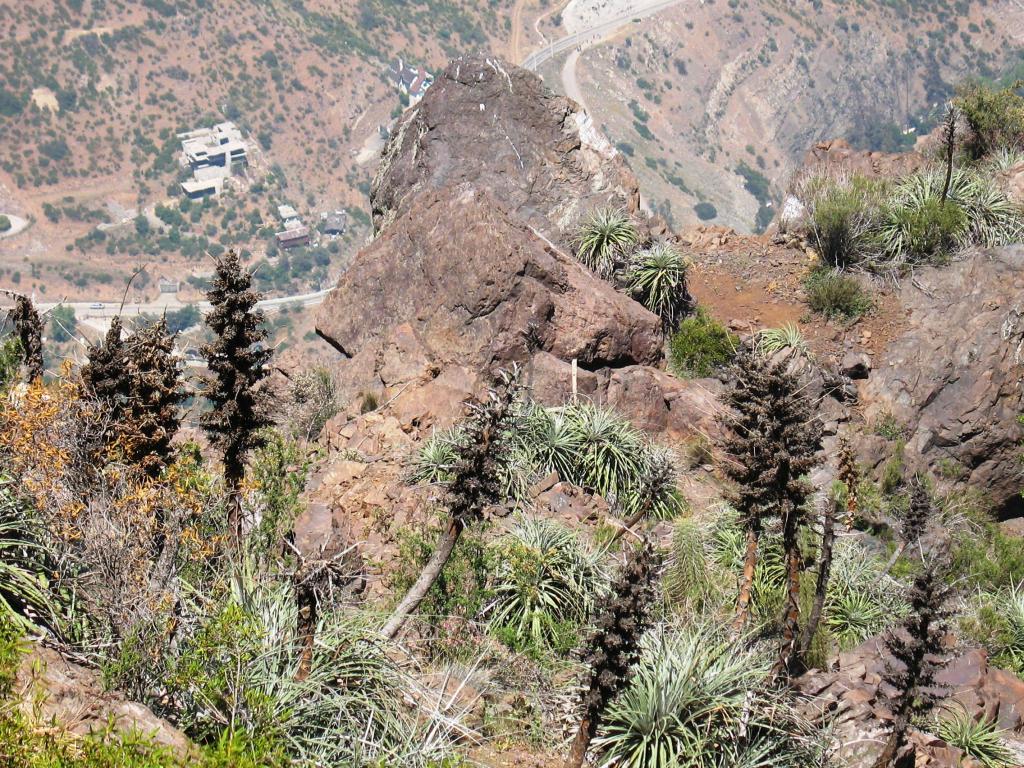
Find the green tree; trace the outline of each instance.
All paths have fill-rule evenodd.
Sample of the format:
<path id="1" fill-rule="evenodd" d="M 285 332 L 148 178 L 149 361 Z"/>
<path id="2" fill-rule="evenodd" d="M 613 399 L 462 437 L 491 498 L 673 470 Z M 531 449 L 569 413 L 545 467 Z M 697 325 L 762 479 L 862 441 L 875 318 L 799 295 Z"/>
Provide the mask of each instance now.
<path id="1" fill-rule="evenodd" d="M 1024 147 L 1024 97 L 1018 93 L 1024 85 L 1024 81 L 1018 81 L 1005 88 L 997 90 L 980 83 L 967 84 L 958 89 L 955 104 L 966 121 L 971 132 L 965 143 L 965 147 L 974 159 L 980 158 L 1001 147 Z"/>
<path id="2" fill-rule="evenodd" d="M 201 349 L 212 375 L 204 380 L 202 392 L 214 408 L 199 419 L 212 444 L 222 452 L 224 477 L 229 494 L 228 523 L 235 546 L 241 540 L 241 507 L 240 488 L 245 472 L 245 456 L 250 450 L 264 446 L 267 440 L 260 432 L 272 423 L 268 413 L 268 398 L 260 385 L 269 373 L 267 365 L 273 352 L 263 345 L 268 333 L 263 326 L 264 314 L 256 307 L 260 296 L 251 289 L 252 275 L 241 267 L 237 253 L 233 249 L 217 259 L 215 277 L 207 297 L 212 306 L 205 322 L 214 334 L 214 340 Z"/>

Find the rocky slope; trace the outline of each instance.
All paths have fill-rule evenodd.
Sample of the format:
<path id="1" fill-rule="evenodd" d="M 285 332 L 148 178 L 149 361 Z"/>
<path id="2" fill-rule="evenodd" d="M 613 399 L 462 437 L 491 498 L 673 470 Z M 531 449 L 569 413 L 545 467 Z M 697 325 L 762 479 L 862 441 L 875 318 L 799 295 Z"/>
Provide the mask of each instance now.
<path id="1" fill-rule="evenodd" d="M 50 730 L 55 735 L 82 736 L 109 731 L 122 736 L 140 735 L 151 740 L 154 745 L 165 748 L 184 760 L 194 748 L 186 735 L 165 720 L 158 717 L 146 706 L 129 700 L 119 693 L 106 690 L 98 672 L 75 663 L 51 648 L 33 644 L 25 655 L 16 673 L 12 692 L 23 713 L 30 721 Z M 4 753 L 0 747 L 0 759 Z"/>
<path id="2" fill-rule="evenodd" d="M 408 460 L 423 439 L 461 415 L 465 400 L 485 387 L 497 369 L 519 363 L 538 400 L 555 405 L 571 397 L 575 359 L 577 393 L 618 410 L 682 455 L 715 434 L 717 380 L 681 381 L 664 371 L 663 336 L 656 317 L 578 264 L 572 255 L 572 227 L 587 210 L 610 203 L 632 207 L 638 185 L 620 159 L 602 150 L 573 103 L 550 95 L 536 78 L 501 61 L 481 56 L 456 59 L 421 105 L 405 115 L 383 155 L 371 198 L 379 234 L 358 255 L 318 315 L 317 330 L 337 351 L 334 370 L 351 405 L 323 430 L 328 454 L 307 488 L 308 510 L 297 525 L 299 549 L 314 551 L 328 543 L 358 542 L 364 585 L 372 595 L 387 586 L 402 529 L 429 527 L 439 502 L 435 489 L 408 483 Z M 840 431 L 854 435 L 863 464 L 878 473 L 902 443 L 908 469 L 925 468 L 942 483 L 985 489 L 1009 516 L 1020 487 L 1021 344 L 1024 249 L 1014 247 L 969 254 L 950 266 L 922 269 L 900 285 L 874 284 L 876 309 L 853 326 L 808 316 L 801 283 L 813 263 L 803 242 L 778 236 L 744 236 L 720 227 L 672 233 L 653 220 L 642 220 L 651 235 L 675 238 L 692 260 L 691 287 L 699 302 L 741 334 L 787 322 L 799 322 L 810 349 L 809 384 L 818 388 L 829 450 Z M 852 739 L 877 731 L 884 709 L 876 668 L 882 662 L 876 649 L 841 658 L 838 668 L 809 677 L 804 688 L 814 705 L 839 714 Z M 974 653 L 949 671 L 957 699 L 980 711 L 996 710 L 1009 728 L 1019 728 L 1020 684 Z M 609 505 L 553 475 L 530 490 L 537 512 L 579 527 L 608 522 Z M 878 175 L 913 166 L 916 158 L 858 154 L 836 144 L 817 148 L 811 160 L 855 165 Z M 683 472 L 681 484 L 697 515 L 723 488 L 704 458 Z M 940 743 L 921 744 L 930 765 L 954 766 L 960 756 Z"/>
<path id="3" fill-rule="evenodd" d="M 641 416 L 641 422 L 685 433 L 690 418 L 672 405 L 680 398 L 701 397 L 696 388 L 660 373 L 664 341 L 658 318 L 583 267 L 571 255 L 572 229 L 589 210 L 610 205 L 637 211 L 637 184 L 625 166 L 583 122 L 575 104 L 548 92 L 535 76 L 494 58 L 466 57 L 453 61 L 421 104 L 404 117 L 385 150 L 371 200 L 380 235 L 360 252 L 318 314 L 317 331 L 347 359 L 337 367 L 345 393 L 376 392 L 408 426 L 446 423 L 459 413 L 462 400 L 488 382 L 497 368 L 524 364 L 538 398 L 556 404 L 571 396 L 572 360 L 577 362 L 577 392 Z"/>
<path id="4" fill-rule="evenodd" d="M 985 490 L 1001 508 L 1005 518 L 1021 516 L 1021 444 L 1024 432 L 1016 417 L 1022 412 L 1022 384 L 1024 372 L 1024 247 L 1017 245 L 982 253 L 946 267 L 921 269 L 894 297 L 905 311 L 907 326 L 876 359 L 862 390 L 865 417 L 870 424 L 894 418 L 906 442 L 907 464 Z M 875 464 L 883 457 L 887 440 L 876 436 L 865 439 L 863 457 Z"/>

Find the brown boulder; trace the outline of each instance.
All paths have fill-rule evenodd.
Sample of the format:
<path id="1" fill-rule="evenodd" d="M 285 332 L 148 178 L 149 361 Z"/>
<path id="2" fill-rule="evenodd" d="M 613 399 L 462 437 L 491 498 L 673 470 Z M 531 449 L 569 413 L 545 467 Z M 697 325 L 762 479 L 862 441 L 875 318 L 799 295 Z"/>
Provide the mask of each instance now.
<path id="1" fill-rule="evenodd" d="M 795 681 L 795 687 L 805 698 L 801 706 L 807 716 L 832 722 L 838 755 L 846 765 L 866 768 L 873 765 L 884 737 L 886 721 L 891 719 L 890 705 L 893 691 L 880 681 L 886 665 L 893 662 L 880 638 L 872 638 L 856 648 L 840 655 L 835 665 L 828 671 L 812 670 Z M 982 649 L 969 649 L 952 657 L 936 677 L 937 690 L 944 699 L 937 705 L 935 714 L 963 707 L 971 717 L 991 717 L 1005 730 L 1003 735 L 1011 749 L 1024 755 L 1024 728 L 1020 719 L 1024 682 L 1005 671 L 989 666 L 986 654 Z M 915 731 L 911 736 L 911 744 L 917 750 L 918 765 L 951 768 L 966 765 L 960 752 L 934 736 L 922 731 Z"/>
<path id="2" fill-rule="evenodd" d="M 319 311 L 316 330 L 348 358 L 341 366 L 340 384 L 349 396 L 360 390 L 384 388 L 386 397 L 415 381 L 418 387 L 441 377 L 454 366 L 466 372 L 450 390 L 461 394 L 476 389 L 475 377 L 526 358 L 524 331 L 531 325 L 537 328 L 541 350 L 564 362 L 576 358 L 582 370 L 659 362 L 662 356 L 663 337 L 658 318 L 581 266 L 577 261 L 511 217 L 488 192 L 447 188 L 425 192 L 409 203 L 409 210 L 358 255 Z M 454 402 L 439 410 L 450 412 Z"/>
<path id="3" fill-rule="evenodd" d="M 804 161 L 804 168 L 813 167 L 839 169 L 873 178 L 886 178 L 903 176 L 914 171 L 924 163 L 924 157 L 916 152 L 896 153 L 854 149 L 844 138 L 817 143 L 806 155 Z"/>
<path id="4" fill-rule="evenodd" d="M 1021 479 L 1020 446 L 1024 433 L 1017 419 L 1022 410 L 1022 382 L 1024 355 L 1024 246 L 996 248 L 945 267 L 920 269 L 900 289 L 899 300 L 907 315 L 906 329 L 876 358 L 869 379 L 861 386 L 861 398 L 869 424 L 891 416 L 907 434 L 906 458 L 909 468 L 931 468 L 934 473 L 952 464 L 970 485 L 985 489 L 1003 509 L 1004 517 L 1019 516 Z M 882 461 L 889 453 L 876 448 L 861 454 Z"/>
<path id="5" fill-rule="evenodd" d="M 452 61 L 419 104 L 407 111 L 395 128 L 370 191 L 375 230 L 380 231 L 411 208 L 413 199 L 424 190 L 455 186 L 489 192 L 512 215 L 566 248 L 575 223 L 589 210 L 609 205 L 634 213 L 640 209 L 637 181 L 615 149 L 593 128 L 587 116 L 575 102 L 549 91 L 535 74 L 494 57 L 466 56 Z"/>
<path id="6" fill-rule="evenodd" d="M 158 717 L 145 705 L 125 699 L 121 694 L 106 691 L 98 674 L 69 660 L 51 648 L 33 645 L 22 661 L 16 675 L 14 690 L 24 715 L 48 727 L 53 727 L 73 736 L 82 736 L 111 729 L 122 735 L 141 734 L 183 758 L 193 751 L 192 744 L 185 734 L 166 721 Z"/>

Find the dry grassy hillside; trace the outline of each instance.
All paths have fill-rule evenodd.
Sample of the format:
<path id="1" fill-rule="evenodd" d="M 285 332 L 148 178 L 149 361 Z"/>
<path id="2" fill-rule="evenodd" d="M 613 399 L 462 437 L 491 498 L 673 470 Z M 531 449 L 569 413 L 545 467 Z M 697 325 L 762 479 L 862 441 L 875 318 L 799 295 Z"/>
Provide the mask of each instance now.
<path id="1" fill-rule="evenodd" d="M 903 133 L 911 125 L 926 131 L 931 107 L 949 96 L 955 84 L 970 76 L 994 77 L 1020 58 L 1024 8 L 1012 0 L 918 2 L 902 0 L 845 2 L 758 0 L 683 1 L 652 18 L 627 24 L 600 45 L 583 49 L 573 75 L 560 59 L 544 68 L 545 79 L 555 88 L 577 87 L 598 123 L 630 158 L 648 201 L 680 225 L 698 222 L 696 204 L 705 218 L 747 231 L 770 220 L 778 195 L 808 148 L 822 139 L 846 136 L 863 148 L 898 150 L 912 145 L 915 133 Z M 573 0 L 573 5 L 608 9 L 615 1 Z"/>
<path id="2" fill-rule="evenodd" d="M 401 107 L 399 92 L 384 72 L 397 55 L 435 70 L 456 52 L 504 40 L 510 0 L 475 2 L 364 0 L 357 2 L 212 0 L 40 0 L 30 3 L 0 2 L 0 188 L 0 211 L 32 221 L 27 233 L 0 243 L 2 281 L 53 295 L 111 299 L 122 290 L 123 278 L 139 264 L 149 264 L 150 294 L 159 276 L 185 277 L 209 268 L 204 252 L 237 245 L 259 261 L 278 223 L 275 205 L 286 201 L 311 218 L 324 211 L 347 207 L 352 225 L 348 236 L 324 248 L 261 267 L 261 289 L 288 294 L 332 281 L 367 233 L 366 194 L 380 144 L 379 131 Z M 247 132 L 254 148 L 246 180 L 216 205 L 180 210 L 177 131 L 231 119 Z M 103 232 L 95 226 L 126 223 Z"/>

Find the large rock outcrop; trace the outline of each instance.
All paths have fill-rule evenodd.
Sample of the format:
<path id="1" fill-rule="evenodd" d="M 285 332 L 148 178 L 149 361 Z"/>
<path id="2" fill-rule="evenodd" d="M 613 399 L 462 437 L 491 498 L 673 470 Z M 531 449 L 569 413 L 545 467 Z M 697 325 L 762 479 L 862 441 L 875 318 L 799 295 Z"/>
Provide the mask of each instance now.
<path id="1" fill-rule="evenodd" d="M 870 425 L 888 421 L 904 432 L 906 462 L 912 468 L 928 468 L 940 476 L 958 479 L 989 493 L 1007 518 L 1021 514 L 1021 444 L 1024 434 L 1017 417 L 1022 413 L 1022 384 L 1024 380 L 1024 246 L 1010 246 L 977 254 L 948 266 L 922 269 L 903 283 L 897 297 L 906 314 L 906 327 L 873 362 L 873 368 L 861 391 L 864 413 Z M 861 451 L 866 459 L 879 462 L 892 454 L 880 436 L 868 436 Z"/>
<path id="2" fill-rule="evenodd" d="M 409 209 L 417 192 L 444 187 L 468 187 L 489 191 L 511 215 L 564 247 L 572 229 L 581 216 L 595 207 L 612 206 L 634 213 L 639 209 L 638 182 L 614 148 L 593 127 L 590 119 L 574 101 L 550 92 L 535 74 L 493 57 L 467 56 L 452 61 L 421 101 L 400 119 L 386 148 L 370 194 L 375 229 L 380 231 Z"/>
<path id="3" fill-rule="evenodd" d="M 596 276 L 509 215 L 489 192 L 470 188 L 445 187 L 420 193 L 405 212 L 359 255 L 320 310 L 317 327 L 320 334 L 347 357 L 345 380 L 362 387 L 390 390 L 417 380 L 458 378 L 471 386 L 477 375 L 526 357 L 525 329 L 535 327 L 538 348 L 564 362 L 575 358 L 584 370 L 659 362 L 663 341 L 658 318 Z"/>
<path id="4" fill-rule="evenodd" d="M 609 205 L 638 213 L 637 183 L 625 163 L 591 125 L 576 103 L 547 91 L 537 76 L 496 59 L 469 57 L 453 61 L 422 101 L 402 117 L 384 153 L 371 195 L 378 237 L 358 254 L 318 313 L 317 332 L 345 356 L 338 369 L 342 393 L 350 399 L 365 391 L 375 392 L 406 429 L 446 423 L 461 413 L 461 403 L 488 383 L 497 369 L 520 363 L 537 398 L 546 403 L 562 403 L 574 392 L 619 409 L 651 430 L 679 435 L 692 432 L 695 412 L 707 413 L 708 390 L 659 373 L 665 342 L 658 317 L 578 263 L 572 254 L 571 233 L 588 210 Z M 659 232 L 662 225 L 640 219 L 646 235 Z"/>

